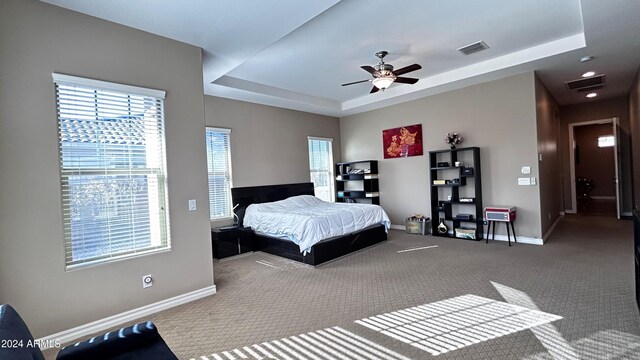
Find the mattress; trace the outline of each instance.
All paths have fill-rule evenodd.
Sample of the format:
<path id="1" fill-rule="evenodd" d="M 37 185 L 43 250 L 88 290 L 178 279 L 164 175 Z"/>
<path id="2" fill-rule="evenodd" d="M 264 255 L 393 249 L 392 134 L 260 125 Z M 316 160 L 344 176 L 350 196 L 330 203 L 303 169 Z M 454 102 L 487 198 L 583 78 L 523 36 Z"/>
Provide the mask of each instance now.
<path id="1" fill-rule="evenodd" d="M 299 246 L 302 253 L 310 251 L 314 244 L 324 239 L 349 234 L 376 224 L 383 224 L 388 231 L 391 222 L 384 210 L 379 205 L 352 203 L 330 203 L 310 195 L 301 195 L 274 202 L 267 203 L 253 204 L 247 207 L 243 222 L 244 226 L 248 226 L 258 233 L 277 238 L 290 240 Z"/>

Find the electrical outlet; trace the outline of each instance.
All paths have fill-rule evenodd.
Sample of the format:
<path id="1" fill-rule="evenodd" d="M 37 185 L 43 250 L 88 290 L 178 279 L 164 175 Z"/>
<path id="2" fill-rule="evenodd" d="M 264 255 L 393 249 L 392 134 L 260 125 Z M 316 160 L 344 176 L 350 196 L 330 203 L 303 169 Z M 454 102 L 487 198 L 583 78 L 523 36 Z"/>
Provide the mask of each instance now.
<path id="1" fill-rule="evenodd" d="M 147 288 L 153 286 L 153 279 L 151 275 L 146 275 L 142 277 L 143 288 Z"/>
<path id="2" fill-rule="evenodd" d="M 196 209 L 196 200 L 194 199 L 190 199 L 188 202 L 188 207 L 189 211 L 195 211 Z"/>
<path id="3" fill-rule="evenodd" d="M 531 179 L 529 178 L 518 178 L 518 185 L 522 185 L 526 186 L 531 185 Z"/>
<path id="4" fill-rule="evenodd" d="M 531 177 L 530 180 L 530 185 L 536 185 L 536 177 Z"/>
<path id="5" fill-rule="evenodd" d="M 521 173 L 524 174 L 529 174 L 531 173 L 531 169 L 530 166 L 523 166 L 521 169 Z"/>

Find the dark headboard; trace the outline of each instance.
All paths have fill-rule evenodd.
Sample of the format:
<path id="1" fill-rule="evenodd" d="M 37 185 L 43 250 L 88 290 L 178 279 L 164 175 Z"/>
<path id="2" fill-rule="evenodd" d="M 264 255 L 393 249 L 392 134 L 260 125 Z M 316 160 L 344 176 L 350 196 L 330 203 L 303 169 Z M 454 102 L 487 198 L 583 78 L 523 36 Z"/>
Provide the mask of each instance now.
<path id="1" fill-rule="evenodd" d="M 313 182 L 306 183 L 286 184 L 231 188 L 233 206 L 239 205 L 233 210 L 238 217 L 238 225 L 242 227 L 245 210 L 250 204 L 259 203 L 272 202 L 286 199 L 292 196 L 303 195 L 315 195 Z"/>

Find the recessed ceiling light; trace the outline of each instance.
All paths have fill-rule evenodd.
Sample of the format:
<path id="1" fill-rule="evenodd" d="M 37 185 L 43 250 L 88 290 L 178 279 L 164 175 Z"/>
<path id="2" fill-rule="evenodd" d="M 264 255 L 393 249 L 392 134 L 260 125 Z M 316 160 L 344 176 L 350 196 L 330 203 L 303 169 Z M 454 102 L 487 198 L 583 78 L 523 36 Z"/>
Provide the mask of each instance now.
<path id="1" fill-rule="evenodd" d="M 588 98 L 593 98 L 597 96 L 597 93 L 593 92 L 588 94 L 585 96 Z"/>
<path id="2" fill-rule="evenodd" d="M 595 72 L 593 71 L 589 71 L 582 74 L 583 79 L 584 78 L 591 77 L 595 75 Z"/>
<path id="3" fill-rule="evenodd" d="M 580 62 L 587 62 L 593 60 L 594 57 L 592 56 L 585 56 L 580 59 Z"/>

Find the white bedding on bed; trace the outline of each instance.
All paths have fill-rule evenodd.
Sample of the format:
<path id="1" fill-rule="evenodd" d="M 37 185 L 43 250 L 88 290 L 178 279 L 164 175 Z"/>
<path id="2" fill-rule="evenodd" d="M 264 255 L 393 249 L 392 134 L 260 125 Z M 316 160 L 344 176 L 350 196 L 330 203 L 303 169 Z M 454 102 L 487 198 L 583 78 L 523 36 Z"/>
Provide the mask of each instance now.
<path id="1" fill-rule="evenodd" d="M 376 224 L 383 224 L 388 231 L 391 222 L 384 210 L 379 205 L 351 203 L 330 203 L 310 195 L 300 195 L 276 202 L 253 204 L 247 207 L 243 222 L 244 226 L 249 226 L 256 232 L 270 236 L 289 240 L 299 245 L 301 252 L 309 251 L 314 244 L 324 239 L 348 234 Z"/>

